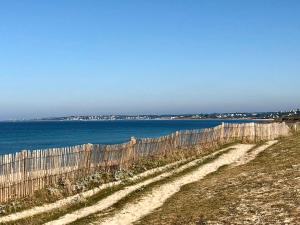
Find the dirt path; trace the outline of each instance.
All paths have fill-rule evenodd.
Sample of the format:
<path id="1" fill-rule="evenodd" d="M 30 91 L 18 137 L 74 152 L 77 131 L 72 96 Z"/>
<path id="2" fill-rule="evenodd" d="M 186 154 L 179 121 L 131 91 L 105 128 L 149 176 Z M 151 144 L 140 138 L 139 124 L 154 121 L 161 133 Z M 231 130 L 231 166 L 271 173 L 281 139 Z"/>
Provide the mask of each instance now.
<path id="1" fill-rule="evenodd" d="M 219 154 L 224 152 L 231 148 L 236 149 L 242 149 L 247 150 L 251 149 L 254 145 L 249 145 L 239 144 L 234 146 L 228 147 L 215 152 L 203 158 L 194 160 L 180 167 L 169 172 L 166 172 L 153 178 L 148 179 L 144 181 L 131 186 L 129 186 L 121 190 L 116 192 L 109 196 L 99 201 L 95 204 L 91 206 L 80 209 L 73 212 L 65 215 L 56 220 L 46 223 L 46 225 L 61 225 L 68 224 L 82 218 L 86 217 L 90 215 L 101 211 L 110 207 L 131 193 L 138 190 L 142 187 L 158 181 L 162 180 L 175 174 L 183 171 L 189 168 L 196 166 L 200 163 L 210 158 L 212 158 Z"/>
<path id="2" fill-rule="evenodd" d="M 252 145 L 240 145 L 239 147 L 224 154 L 219 157 L 212 162 L 199 167 L 198 169 L 171 182 L 163 185 L 156 188 L 149 194 L 141 198 L 138 202 L 132 203 L 127 204 L 123 209 L 118 212 L 113 216 L 107 219 L 101 220 L 93 223 L 93 224 L 108 225 L 129 225 L 138 220 L 144 216 L 150 213 L 157 208 L 163 205 L 166 200 L 180 190 L 181 187 L 187 184 L 195 182 L 201 179 L 205 176 L 215 171 L 222 166 L 231 164 L 239 160 L 239 165 L 246 163 L 254 159 L 256 155 L 264 150 L 276 142 L 277 141 L 271 141 L 255 149 L 247 154 L 247 151 L 251 149 Z"/>
<path id="3" fill-rule="evenodd" d="M 256 158 L 256 156 L 267 148 L 274 144 L 278 142 L 278 140 L 271 140 L 273 141 L 269 141 L 249 152 L 242 157 L 234 163 L 233 162 L 232 166 L 237 166 L 245 164 Z"/>
<path id="4" fill-rule="evenodd" d="M 37 206 L 30 209 L 15 213 L 5 216 L 0 217 L 0 223 L 14 221 L 34 216 L 39 214 L 44 213 L 72 204 L 73 202 L 77 202 L 81 199 L 85 199 L 91 197 L 96 194 L 105 189 L 115 186 L 120 185 L 123 181 L 118 181 L 107 183 L 100 186 L 84 192 L 68 197 L 57 201 L 53 203 L 45 204 L 41 206 Z M 192 159 L 184 159 L 179 161 L 163 166 L 145 171 L 145 172 L 138 174 L 128 179 L 128 180 L 133 182 L 147 177 L 167 170 L 187 162 Z"/>
<path id="5" fill-rule="evenodd" d="M 47 225 L 60 224 L 58 225 L 68 224 L 77 220 L 99 212 L 110 207 L 131 193 L 134 192 L 142 187 L 164 179 L 174 174 L 179 173 L 187 169 L 198 165 L 202 162 L 210 158 L 214 158 L 223 153 L 225 153 L 210 163 L 201 166 L 193 172 L 181 177 L 170 183 L 165 184 L 158 188 L 153 190 L 153 193 L 142 198 L 141 201 L 136 204 L 128 204 L 123 210 L 112 217 L 104 221 L 99 221 L 94 224 L 130 224 L 149 213 L 154 209 L 161 206 L 165 200 L 180 190 L 180 187 L 184 185 L 198 180 L 202 178 L 206 175 L 217 170 L 221 166 L 230 164 L 235 165 L 246 163 L 254 158 L 258 153 L 277 141 L 270 141 L 268 144 L 261 146 L 247 153 L 254 145 L 250 145 L 240 144 L 222 149 L 202 158 L 191 161 L 190 160 L 183 160 L 150 170 L 129 179 L 132 181 L 137 181 L 160 172 L 164 172 L 157 176 L 127 187 L 110 195 L 91 206 L 80 209 L 65 215 L 56 220 L 48 222 Z M 28 217 L 48 212 L 62 207 L 82 198 L 87 198 L 92 196 L 104 189 L 113 186 L 121 184 L 121 181 L 109 183 L 83 193 L 60 200 L 54 203 L 44 205 L 6 216 L 0 217 L 0 223 L 14 221 Z M 168 172 L 163 171 L 173 169 Z M 123 221 L 121 223 L 117 221 Z"/>
<path id="6" fill-rule="evenodd" d="M 175 194 L 165 201 L 163 205 L 133 223 L 136 225 L 148 225 L 152 224 L 169 225 L 186 225 L 205 224 L 215 225 L 219 224 L 252 225 L 266 224 L 279 225 L 293 225 L 300 224 L 300 196 L 299 192 L 300 188 L 300 133 L 295 133 L 289 136 L 281 138 L 278 143 L 271 146 L 260 153 L 251 161 L 239 166 L 226 166 L 196 182 L 184 186 Z M 130 203 L 138 200 L 146 194 L 139 194 L 135 195 L 112 208 L 101 213 L 88 217 L 85 221 L 95 222 L 113 215 Z M 249 153 L 254 152 L 258 149 L 259 145 L 249 151 Z"/>

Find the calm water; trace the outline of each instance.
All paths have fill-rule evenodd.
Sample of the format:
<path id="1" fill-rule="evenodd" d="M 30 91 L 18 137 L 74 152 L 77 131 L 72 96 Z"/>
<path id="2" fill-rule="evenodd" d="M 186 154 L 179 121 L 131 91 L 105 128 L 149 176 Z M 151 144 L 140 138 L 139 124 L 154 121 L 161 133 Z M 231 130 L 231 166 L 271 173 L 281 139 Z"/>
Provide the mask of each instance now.
<path id="1" fill-rule="evenodd" d="M 144 137 L 155 137 L 168 134 L 177 130 L 199 129 L 204 128 L 213 127 L 221 124 L 222 120 L 156 120 L 154 121 L 68 121 L 36 122 L 0 122 L 0 154 L 13 152 L 25 149 L 41 149 L 55 147 L 62 147 L 88 143 L 99 143 L 103 144 L 120 143 L 128 141 L 132 135 L 139 138 Z M 227 122 L 233 123 L 250 122 L 252 121 L 235 120 L 226 121 Z"/>

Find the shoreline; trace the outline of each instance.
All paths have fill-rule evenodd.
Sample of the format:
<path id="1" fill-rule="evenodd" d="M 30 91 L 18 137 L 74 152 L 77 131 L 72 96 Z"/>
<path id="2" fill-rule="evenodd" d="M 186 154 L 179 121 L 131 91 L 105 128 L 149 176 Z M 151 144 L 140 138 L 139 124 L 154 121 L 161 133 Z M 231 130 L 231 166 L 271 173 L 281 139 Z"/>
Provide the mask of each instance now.
<path id="1" fill-rule="evenodd" d="M 27 122 L 98 122 L 119 121 L 165 121 L 188 121 L 186 120 L 193 121 L 210 121 L 208 120 L 217 121 L 247 121 L 251 120 L 256 121 L 275 121 L 275 119 L 271 119 L 249 118 L 228 118 L 224 119 L 220 118 L 210 118 L 200 119 L 186 118 L 183 118 L 179 119 L 131 119 L 133 120 L 125 119 L 105 120 L 8 120 L 0 121 L 0 123 L 7 123 L 12 122 L 10 123 Z"/>

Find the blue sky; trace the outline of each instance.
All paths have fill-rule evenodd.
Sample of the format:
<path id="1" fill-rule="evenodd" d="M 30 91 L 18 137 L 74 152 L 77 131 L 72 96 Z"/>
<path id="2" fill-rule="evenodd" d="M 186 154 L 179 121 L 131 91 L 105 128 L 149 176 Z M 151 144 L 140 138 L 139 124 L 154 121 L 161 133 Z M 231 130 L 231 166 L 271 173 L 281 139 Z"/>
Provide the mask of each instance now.
<path id="1" fill-rule="evenodd" d="M 147 113 L 185 113 L 247 111 L 263 111 L 298 108 L 300 101 L 300 1 L 283 0 L 215 1 L 190 0 L 108 1 L 54 1 L 10 1 L 0 1 L 0 119 L 26 118 L 78 114 L 128 113 L 132 114 Z"/>

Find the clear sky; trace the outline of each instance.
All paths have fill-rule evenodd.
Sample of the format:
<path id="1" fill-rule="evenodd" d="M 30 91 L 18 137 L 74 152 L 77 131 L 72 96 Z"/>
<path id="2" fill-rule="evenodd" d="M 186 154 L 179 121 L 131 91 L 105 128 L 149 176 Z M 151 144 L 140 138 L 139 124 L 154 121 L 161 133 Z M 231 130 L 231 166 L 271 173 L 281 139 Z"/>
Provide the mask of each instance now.
<path id="1" fill-rule="evenodd" d="M 79 114 L 128 113 L 132 114 L 147 113 L 186 113 L 248 111 L 265 111 L 298 108 L 300 101 L 300 0 L 256 0 L 241 1 L 221 0 L 217 1 L 191 0 L 141 0 L 133 1 L 119 0 L 96 1 L 86 0 L 77 1 L 73 0 L 24 1 L 2 0 L 0 4 L 0 119 L 27 118 Z"/>

